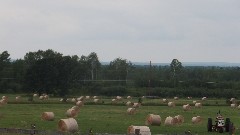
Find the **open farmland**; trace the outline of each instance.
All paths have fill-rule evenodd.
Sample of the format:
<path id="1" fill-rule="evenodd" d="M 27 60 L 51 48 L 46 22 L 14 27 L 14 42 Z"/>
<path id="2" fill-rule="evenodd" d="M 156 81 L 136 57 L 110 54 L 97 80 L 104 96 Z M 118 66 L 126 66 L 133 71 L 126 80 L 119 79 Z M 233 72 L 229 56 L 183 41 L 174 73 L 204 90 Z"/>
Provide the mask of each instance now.
<path id="1" fill-rule="evenodd" d="M 79 133 L 86 134 L 91 127 L 94 133 L 105 133 L 126 134 L 128 126 L 133 125 L 145 125 L 145 120 L 148 114 L 157 114 L 161 116 L 162 120 L 161 126 L 149 126 L 152 133 L 155 134 L 182 133 L 190 129 L 192 133 L 201 135 L 210 134 L 216 134 L 214 133 L 207 133 L 207 118 L 210 117 L 214 120 L 216 116 L 216 113 L 220 110 L 222 115 L 226 118 L 228 116 L 237 128 L 236 134 L 239 134 L 240 132 L 238 128 L 240 125 L 240 110 L 230 108 L 230 106 L 226 105 L 226 99 L 214 99 L 208 100 L 203 102 L 203 108 L 196 108 L 192 107 L 191 111 L 183 111 L 182 105 L 188 103 L 192 105 L 192 100 L 198 100 L 196 99 L 186 100 L 184 99 L 175 101 L 177 106 L 171 108 L 166 105 L 168 104 L 162 103 L 162 99 L 143 99 L 144 105 L 137 109 L 136 115 L 128 115 L 126 112 L 128 107 L 123 104 L 128 100 L 126 98 L 115 105 L 111 104 L 111 98 L 103 98 L 101 103 L 95 105 L 91 100 L 87 101 L 85 105 L 81 108 L 79 114 L 74 118 L 77 120 L 79 127 Z M 0 108 L 0 127 L 13 128 L 21 128 L 25 129 L 29 128 L 32 123 L 36 124 L 37 129 L 42 130 L 53 131 L 57 131 L 57 124 L 60 119 L 66 118 L 65 114 L 67 109 L 71 108 L 75 104 L 70 102 L 64 103 L 59 102 L 59 98 L 51 98 L 45 101 L 41 101 L 35 98 L 33 103 L 27 101 L 27 98 L 24 98 L 18 103 L 14 101 L 14 96 L 9 95 L 9 103 L 1 107 Z M 179 114 L 184 116 L 185 120 L 183 124 L 175 126 L 166 126 L 163 124 L 166 117 L 179 115 Z M 42 112 L 47 112 L 50 111 L 54 112 L 55 116 L 54 121 L 45 121 L 41 120 L 41 116 Z M 199 124 L 192 124 L 191 119 L 195 116 L 199 116 L 203 117 L 203 121 Z M 130 100 L 137 103 L 138 97 Z M 204 107 L 204 104 L 209 105 Z"/>

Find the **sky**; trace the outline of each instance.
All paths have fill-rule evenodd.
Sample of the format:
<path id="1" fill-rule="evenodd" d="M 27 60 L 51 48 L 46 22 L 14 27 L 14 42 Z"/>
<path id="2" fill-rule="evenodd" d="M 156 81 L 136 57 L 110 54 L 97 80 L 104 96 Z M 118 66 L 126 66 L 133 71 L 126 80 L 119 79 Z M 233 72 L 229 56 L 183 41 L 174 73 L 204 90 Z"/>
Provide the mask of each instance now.
<path id="1" fill-rule="evenodd" d="M 151 61 L 157 63 L 171 62 L 175 58 L 182 62 L 225 62 L 240 63 L 240 0 L 0 0 L 0 53 L 7 50 L 10 55 L 11 59 L 18 59 L 23 58 L 26 53 L 42 50 L 52 49 L 65 55 L 71 55 L 86 56 L 93 52 L 97 53 L 100 61 L 109 62 L 119 57 L 134 62 L 146 62 Z"/>

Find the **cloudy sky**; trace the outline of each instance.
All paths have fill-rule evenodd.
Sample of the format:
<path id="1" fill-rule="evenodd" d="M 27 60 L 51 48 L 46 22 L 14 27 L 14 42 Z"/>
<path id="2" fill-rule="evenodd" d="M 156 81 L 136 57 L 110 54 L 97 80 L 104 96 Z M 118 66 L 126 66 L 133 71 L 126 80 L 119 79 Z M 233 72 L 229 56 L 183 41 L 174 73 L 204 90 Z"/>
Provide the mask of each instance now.
<path id="1" fill-rule="evenodd" d="M 40 50 L 52 49 L 65 55 L 87 55 L 92 52 L 96 52 L 98 54 L 100 61 L 111 61 L 119 57 L 123 58 L 136 62 L 146 62 L 150 61 L 157 62 L 170 62 L 175 58 L 183 62 L 240 62 L 240 0 L 0 0 L 0 53 L 6 50 L 10 53 L 12 59 L 23 58 L 27 52 Z"/>

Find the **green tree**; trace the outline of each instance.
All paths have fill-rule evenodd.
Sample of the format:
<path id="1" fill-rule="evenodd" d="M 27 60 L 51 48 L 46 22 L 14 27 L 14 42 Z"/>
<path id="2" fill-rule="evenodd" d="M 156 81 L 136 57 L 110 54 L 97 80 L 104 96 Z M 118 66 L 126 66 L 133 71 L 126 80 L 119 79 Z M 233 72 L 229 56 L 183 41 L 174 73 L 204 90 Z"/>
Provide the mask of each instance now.
<path id="1" fill-rule="evenodd" d="M 174 88 L 176 86 L 176 82 L 177 76 L 180 72 L 183 67 L 181 62 L 176 59 L 173 59 L 170 65 L 172 74 L 172 78 L 174 79 Z"/>

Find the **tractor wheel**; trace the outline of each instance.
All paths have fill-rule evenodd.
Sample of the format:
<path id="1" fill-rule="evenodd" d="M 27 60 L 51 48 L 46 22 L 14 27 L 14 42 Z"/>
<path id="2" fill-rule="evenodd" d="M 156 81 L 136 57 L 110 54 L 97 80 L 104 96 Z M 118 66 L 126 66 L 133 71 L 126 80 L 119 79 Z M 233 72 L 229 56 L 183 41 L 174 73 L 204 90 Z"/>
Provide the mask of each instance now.
<path id="1" fill-rule="evenodd" d="M 217 129 L 219 130 L 218 131 L 219 133 L 223 133 L 223 128 L 221 127 Z"/>
<path id="2" fill-rule="evenodd" d="M 231 123 L 229 118 L 226 118 L 225 127 L 225 131 L 228 132 L 230 131 L 230 125 Z"/>
<path id="3" fill-rule="evenodd" d="M 212 132 L 212 118 L 208 118 L 208 125 L 207 126 L 208 132 Z"/>

